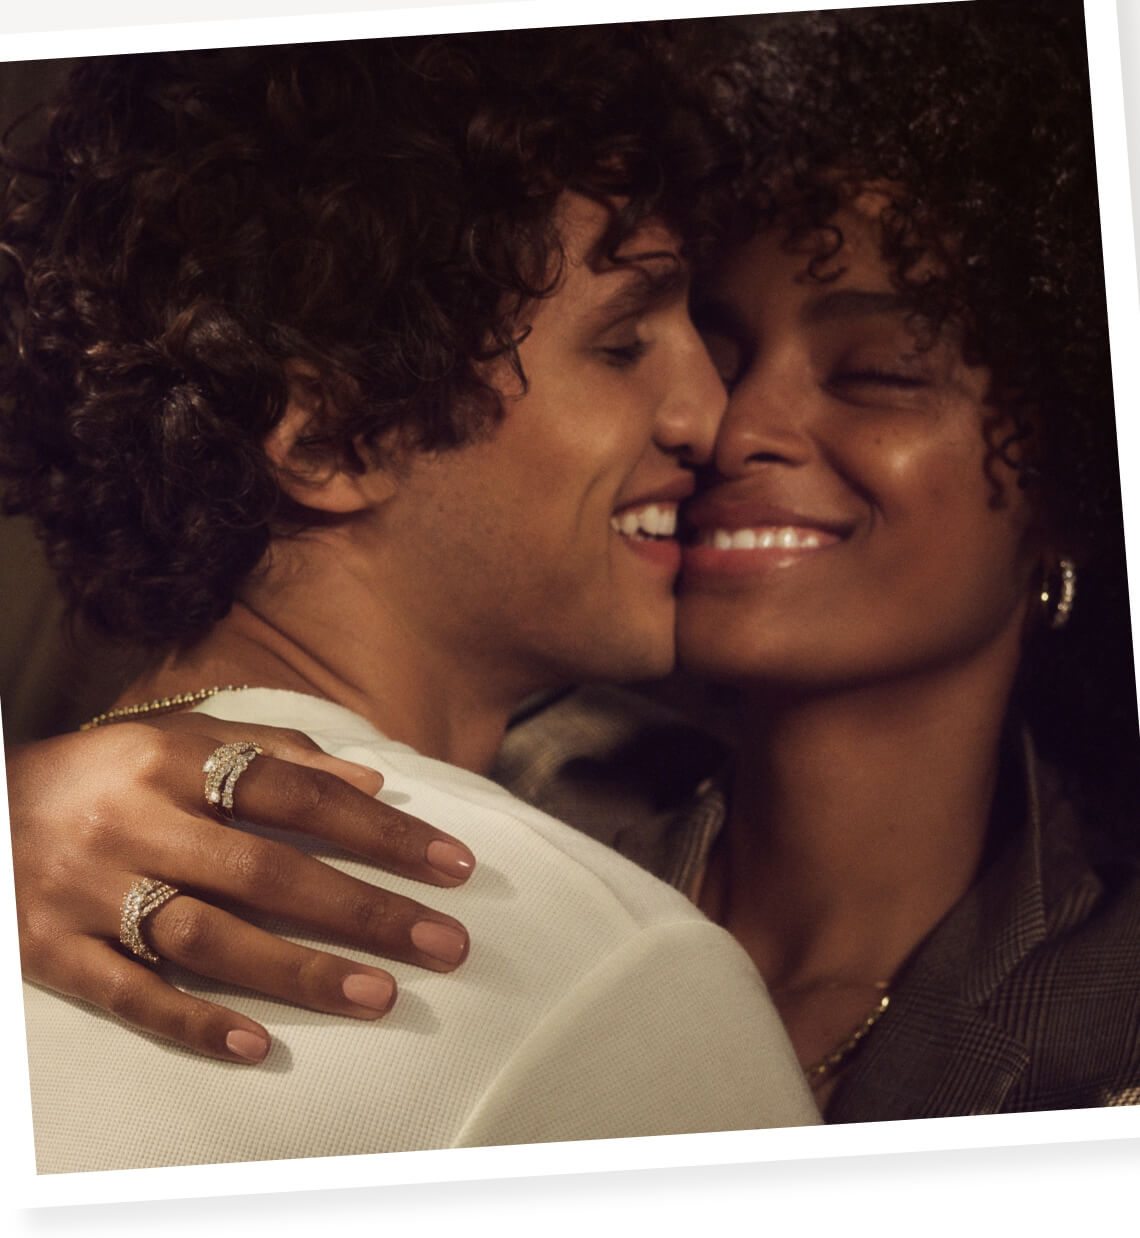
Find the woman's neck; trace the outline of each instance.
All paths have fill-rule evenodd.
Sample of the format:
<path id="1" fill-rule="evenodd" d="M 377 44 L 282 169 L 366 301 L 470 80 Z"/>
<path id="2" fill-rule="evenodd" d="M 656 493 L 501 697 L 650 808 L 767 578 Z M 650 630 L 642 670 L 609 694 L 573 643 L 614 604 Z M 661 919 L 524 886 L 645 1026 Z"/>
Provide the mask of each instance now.
<path id="1" fill-rule="evenodd" d="M 998 646 L 971 662 L 899 681 L 824 693 L 755 692 L 747 703 L 729 823 L 709 875 L 704 905 L 739 938 L 773 988 L 799 989 L 840 984 L 872 984 L 888 979 L 973 882 L 983 855 L 996 782 L 1001 733 L 1017 652 Z"/>

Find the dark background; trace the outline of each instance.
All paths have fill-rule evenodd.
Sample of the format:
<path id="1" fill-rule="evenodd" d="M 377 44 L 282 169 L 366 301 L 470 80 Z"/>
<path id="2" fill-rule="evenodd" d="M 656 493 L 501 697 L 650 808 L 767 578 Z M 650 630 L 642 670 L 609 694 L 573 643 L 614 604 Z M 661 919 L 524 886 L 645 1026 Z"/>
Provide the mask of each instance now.
<path id="1" fill-rule="evenodd" d="M 69 638 L 63 623 L 63 608 L 53 579 L 27 519 L 0 516 L 0 705 L 6 746 L 70 729 L 98 711 L 113 693 L 121 671 L 118 659 L 88 638 Z M 64 60 L 0 63 L 0 131 L 6 131 L 17 118 L 51 95 L 73 61 Z"/>

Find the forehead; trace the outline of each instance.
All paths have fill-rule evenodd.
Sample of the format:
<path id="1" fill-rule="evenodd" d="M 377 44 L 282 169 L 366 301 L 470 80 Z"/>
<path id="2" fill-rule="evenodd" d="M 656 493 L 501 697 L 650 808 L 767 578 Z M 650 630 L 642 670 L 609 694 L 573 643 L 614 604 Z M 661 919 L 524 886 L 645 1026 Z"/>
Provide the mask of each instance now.
<path id="1" fill-rule="evenodd" d="M 899 242 L 908 243 L 906 226 L 900 234 L 890 213 L 897 201 L 886 189 L 867 189 L 848 199 L 825 222 L 801 226 L 782 221 L 755 235 L 727 257 L 699 288 L 698 303 L 707 322 L 709 312 L 727 311 L 737 322 L 759 325 L 773 313 L 792 313 L 808 327 L 876 317 L 906 320 L 914 325 L 925 321 L 923 291 L 940 285 L 945 268 L 933 246 L 918 241 L 908 250 L 904 276 L 900 276 L 900 261 L 895 252 Z"/>
<path id="2" fill-rule="evenodd" d="M 890 286 L 890 270 L 882 252 L 882 230 L 878 210 L 869 205 L 844 204 L 823 224 L 802 228 L 783 221 L 761 231 L 728 256 L 715 273 L 711 283 L 720 290 L 751 290 L 756 297 L 791 284 L 807 295 L 825 285 L 845 285 L 856 282 L 886 289 Z"/>
<path id="3" fill-rule="evenodd" d="M 606 234 L 614 218 L 614 208 L 577 194 L 566 193 L 554 217 L 562 250 L 562 267 L 552 294 L 533 305 L 533 319 L 546 318 L 566 319 L 630 315 L 683 287 L 689 275 L 679 236 L 658 218 L 643 222 L 621 241 L 613 254 L 605 252 Z"/>

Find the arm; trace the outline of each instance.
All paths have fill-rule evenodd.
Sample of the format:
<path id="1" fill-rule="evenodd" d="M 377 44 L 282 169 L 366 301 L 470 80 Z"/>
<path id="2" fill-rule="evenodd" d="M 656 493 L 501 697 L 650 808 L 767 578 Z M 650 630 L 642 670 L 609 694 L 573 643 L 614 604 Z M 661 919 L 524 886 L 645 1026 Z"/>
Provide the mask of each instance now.
<path id="1" fill-rule="evenodd" d="M 118 944 L 121 902 L 129 886 L 140 877 L 158 877 L 180 893 L 144 919 L 144 939 L 158 955 L 191 970 L 317 1010 L 364 1019 L 378 1018 L 391 1006 L 396 986 L 387 972 L 282 940 L 248 923 L 225 906 L 286 918 L 378 954 L 444 972 L 453 969 L 466 955 L 467 933 L 456 919 L 343 874 L 292 846 L 230 827 L 204 803 L 202 763 L 220 743 L 253 738 L 265 751 L 243 774 L 237 794 L 242 817 L 259 824 L 322 838 L 401 874 L 445 888 L 463 883 L 475 865 L 470 852 L 453 837 L 374 799 L 383 782 L 378 772 L 328 756 L 301 733 L 226 722 L 197 713 L 117 725 L 25 746 L 8 754 L 9 801 L 22 962 L 26 979 L 94 1003 L 137 1026 L 210 1056 L 237 1062 L 261 1061 L 269 1047 L 265 1028 L 239 1013 L 180 992 Z"/>

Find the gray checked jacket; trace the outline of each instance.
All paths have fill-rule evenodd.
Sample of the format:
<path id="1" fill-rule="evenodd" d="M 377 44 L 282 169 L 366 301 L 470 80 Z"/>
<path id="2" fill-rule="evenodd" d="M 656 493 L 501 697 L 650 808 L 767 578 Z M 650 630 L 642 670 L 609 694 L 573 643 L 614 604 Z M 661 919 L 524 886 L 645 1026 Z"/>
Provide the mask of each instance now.
<path id="1" fill-rule="evenodd" d="M 1038 762 L 1028 741 L 1024 747 L 1025 819 L 969 891 L 917 949 L 892 987 L 892 1005 L 863 1044 L 833 1094 L 825 1115 L 829 1123 L 1140 1104 L 1140 871 L 1132 864 L 1093 867 L 1085 853 L 1079 823 L 1053 772 Z M 496 774 L 517 794 L 610 845 L 688 894 L 725 817 L 724 778 L 728 749 L 664 708 L 613 688 L 578 690 L 534 712 L 510 731 Z"/>

